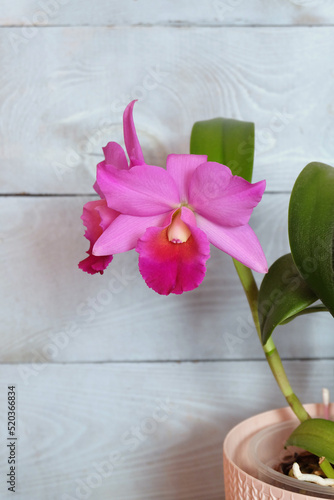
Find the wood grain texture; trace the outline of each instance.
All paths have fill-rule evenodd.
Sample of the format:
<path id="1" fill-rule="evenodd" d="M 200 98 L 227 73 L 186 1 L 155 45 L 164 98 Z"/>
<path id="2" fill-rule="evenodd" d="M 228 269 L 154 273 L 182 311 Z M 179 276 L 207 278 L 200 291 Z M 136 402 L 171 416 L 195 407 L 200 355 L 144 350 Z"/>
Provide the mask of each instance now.
<path id="1" fill-rule="evenodd" d="M 137 500 L 156 499 L 175 500 L 219 500 L 223 499 L 222 444 L 226 433 L 238 422 L 257 413 L 285 405 L 264 362 L 223 362 L 219 363 L 179 363 L 79 365 L 2 365 L 0 369 L 2 382 L 0 423 L 2 444 L 6 437 L 6 385 L 15 383 L 17 387 L 18 440 L 17 445 L 18 469 L 16 499 L 21 500 L 76 500 L 87 498 L 94 500 L 127 499 Z M 304 402 L 319 402 L 323 380 L 322 373 L 333 373 L 334 361 L 302 362 L 286 362 L 288 373 L 295 388 Z M 0 491 L 2 500 L 13 498 L 4 483 L 4 468 L 2 468 Z M 7 449 L 3 444 L 0 448 L 0 460 L 4 465 L 7 455 Z M 28 377 L 29 371 L 34 371 L 35 375 Z M 261 385 L 262 397 L 258 394 Z"/>
<path id="2" fill-rule="evenodd" d="M 0 199 L 0 260 L 2 264 L 2 286 L 0 290 L 1 316 L 1 362 L 57 361 L 159 360 L 263 358 L 263 356 L 238 279 L 230 258 L 213 247 L 205 280 L 198 289 L 180 296 L 159 296 L 146 286 L 138 271 L 137 262 L 138 257 L 135 251 L 115 256 L 114 260 L 104 275 L 90 276 L 76 268 L 78 261 L 84 258 L 88 245 L 83 236 L 84 229 L 80 217 L 85 197 L 60 197 L 16 197 Z M 285 327 L 281 327 L 275 335 L 283 357 L 329 357 L 333 354 L 328 348 L 332 340 L 333 321 L 328 312 L 311 319 L 304 317 Z M 252 224 L 264 248 L 269 264 L 288 251 L 287 230 L 287 211 L 289 195 L 267 195 L 254 213 Z"/>
<path id="3" fill-rule="evenodd" d="M 332 61 L 334 46 L 334 28 L 183 28 L 87 28 L 41 28 L 29 39 L 22 38 L 19 28 L 5 28 L 0 31 L 0 63 L 7 70 L 1 74 L 0 100 L 1 104 L 0 193 L 92 193 L 96 162 L 101 158 L 101 147 L 111 140 L 122 142 L 122 112 L 129 101 L 137 97 L 135 120 L 147 162 L 164 166 L 167 154 L 188 152 L 191 127 L 194 121 L 223 116 L 256 122 L 256 163 L 254 180 L 267 179 L 269 191 L 289 191 L 300 170 L 311 160 L 332 162 L 334 149 L 332 140 L 334 80 Z"/>
<path id="4" fill-rule="evenodd" d="M 334 7 L 332 0 L 121 0 L 12 0 L 0 11 L 0 135 L 0 194 L 21 193 L 86 196 L 0 196 L 0 260 L 1 266 L 0 307 L 0 376 L 3 384 L 0 393 L 0 499 L 6 500 L 14 496 L 7 491 L 6 404 L 7 384 L 18 384 L 18 471 L 16 500 L 223 500 L 222 442 L 230 427 L 249 416 L 285 404 L 267 368 L 230 258 L 213 248 L 205 280 L 199 289 L 180 296 L 161 297 L 149 290 L 139 275 L 135 251 L 116 257 L 104 276 L 87 276 L 76 267 L 88 247 L 80 219 L 83 203 L 91 198 L 96 163 L 101 159 L 101 148 L 110 140 L 122 143 L 122 112 L 130 100 L 137 98 L 135 121 L 147 162 L 164 166 L 168 153 L 188 153 L 191 125 L 196 121 L 220 116 L 255 121 L 257 131 L 254 181 L 267 178 L 267 193 L 251 219 L 270 263 L 288 250 L 287 231 L 288 194 L 299 171 L 311 160 L 333 162 L 334 75 L 333 71 Z M 274 334 L 293 386 L 303 402 L 319 401 L 324 375 L 333 375 L 333 349 L 333 319 L 325 314 L 316 318 L 301 318 Z"/>
<path id="5" fill-rule="evenodd" d="M 334 9 L 331 0 L 273 0 L 269 2 L 265 0 L 209 0 L 205 2 L 198 0 L 136 0 L 109 1 L 105 0 L 97 0 L 93 3 L 87 0 L 12 0 L 1 13 L 0 20 L 1 25 L 24 25 L 51 26 L 58 25 L 136 25 L 140 24 L 149 25 L 208 25 L 212 26 L 231 25 L 325 25 L 334 23 Z"/>

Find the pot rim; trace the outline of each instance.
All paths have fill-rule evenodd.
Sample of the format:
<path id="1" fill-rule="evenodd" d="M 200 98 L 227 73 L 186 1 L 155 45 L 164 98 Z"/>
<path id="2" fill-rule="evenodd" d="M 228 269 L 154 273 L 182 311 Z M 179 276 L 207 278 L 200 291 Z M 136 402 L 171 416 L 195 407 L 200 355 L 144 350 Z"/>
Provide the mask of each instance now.
<path id="1" fill-rule="evenodd" d="M 257 478 L 257 470 L 253 463 L 249 459 L 248 454 L 243 453 L 248 447 L 250 441 L 254 435 L 268 427 L 277 424 L 289 421 L 295 421 L 297 426 L 299 421 L 289 406 L 282 408 L 266 411 L 244 420 L 231 429 L 225 438 L 223 448 L 224 462 L 229 462 L 233 467 L 240 477 L 244 477 L 246 481 L 258 481 L 264 485 L 269 487 L 267 483 Z M 317 403 L 304 405 L 305 408 L 311 416 L 316 417 L 322 416 L 323 412 L 323 404 Z M 308 499 L 312 500 L 314 497 L 293 493 L 293 498 Z M 278 493 L 283 490 L 279 487 L 271 485 L 271 491 Z M 331 415 L 334 410 L 334 404 L 330 404 Z M 238 450 L 238 455 L 235 451 Z"/>

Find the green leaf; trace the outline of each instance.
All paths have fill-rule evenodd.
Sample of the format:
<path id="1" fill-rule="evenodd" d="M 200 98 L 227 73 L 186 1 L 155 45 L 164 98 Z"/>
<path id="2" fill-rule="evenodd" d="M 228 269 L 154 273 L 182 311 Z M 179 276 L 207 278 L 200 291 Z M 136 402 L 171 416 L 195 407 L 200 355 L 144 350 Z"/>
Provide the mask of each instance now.
<path id="1" fill-rule="evenodd" d="M 263 279 L 259 292 L 258 305 L 258 309 L 261 332 L 262 343 L 265 344 L 268 340 L 276 327 L 302 311 L 317 300 L 317 297 L 300 275 L 293 261 L 291 254 L 288 254 L 281 257 L 270 267 L 268 272 Z"/>
<path id="2" fill-rule="evenodd" d="M 328 165 L 314 162 L 307 165 L 300 174 L 296 181 L 291 195 L 289 209 L 289 236 L 292 255 L 298 270 L 310 287 L 334 316 L 334 168 Z"/>
<path id="3" fill-rule="evenodd" d="M 328 312 L 328 309 L 324 306 L 320 304 L 317 306 L 309 307 L 291 316 L 285 320 L 280 323 L 282 325 L 286 324 L 290 322 L 297 317 L 317 312 Z"/>
<path id="4" fill-rule="evenodd" d="M 204 154 L 208 156 L 208 161 L 221 163 L 229 167 L 234 175 L 238 175 L 251 183 L 254 157 L 254 124 L 249 122 L 240 121 L 232 119 L 217 118 L 211 120 L 196 122 L 193 127 L 191 135 L 190 148 L 191 154 Z"/>
<path id="5" fill-rule="evenodd" d="M 314 418 L 303 421 L 293 432 L 289 437 L 285 445 L 286 446 L 296 446 L 306 450 L 320 457 L 324 456 L 329 462 L 334 463 L 334 422 L 329 420 L 315 418 Z"/>

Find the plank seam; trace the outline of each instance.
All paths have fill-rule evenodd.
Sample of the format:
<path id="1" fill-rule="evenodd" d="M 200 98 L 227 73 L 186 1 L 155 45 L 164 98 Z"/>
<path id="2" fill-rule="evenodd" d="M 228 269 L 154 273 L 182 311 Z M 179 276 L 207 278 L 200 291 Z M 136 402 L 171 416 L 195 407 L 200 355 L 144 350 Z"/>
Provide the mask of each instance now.
<path id="1" fill-rule="evenodd" d="M 210 359 L 196 360 L 186 359 L 180 360 L 176 359 L 168 360 L 131 360 L 97 361 L 84 361 L 54 362 L 46 361 L 40 362 L 36 361 L 28 362 L 0 362 L 0 366 L 7 366 L 26 365 L 37 364 L 54 366 L 69 365 L 117 365 L 121 364 L 130 365 L 149 364 L 153 365 L 158 364 L 194 364 L 225 363 L 267 363 L 266 359 L 262 358 L 246 359 L 242 359 Z M 283 362 L 287 362 L 291 363 L 298 362 L 313 362 L 334 361 L 334 358 L 329 357 L 323 358 L 318 358 L 281 358 Z"/>
<path id="2" fill-rule="evenodd" d="M 0 197 L 20 197 L 22 198 L 27 197 L 97 197 L 99 196 L 95 193 L 0 193 Z"/>
<path id="3" fill-rule="evenodd" d="M 121 24 L 117 25 L 109 24 L 96 25 L 78 24 L 70 25 L 72 24 L 38 25 L 30 23 L 32 24 L 18 24 L 4 25 L 0 24 L 0 29 L 22 28 L 29 27 L 33 27 L 38 29 L 65 28 L 86 28 L 90 29 L 103 28 L 119 29 L 126 28 L 173 28 L 179 29 L 186 28 L 229 28 L 233 29 L 237 28 L 241 29 L 246 28 L 246 29 L 261 28 L 265 29 L 280 28 L 333 28 L 334 24 L 265 24 L 267 25 L 259 24 L 213 24 L 207 23 L 209 24 L 175 23 L 161 23 L 151 24 L 147 23 L 127 24 Z"/>

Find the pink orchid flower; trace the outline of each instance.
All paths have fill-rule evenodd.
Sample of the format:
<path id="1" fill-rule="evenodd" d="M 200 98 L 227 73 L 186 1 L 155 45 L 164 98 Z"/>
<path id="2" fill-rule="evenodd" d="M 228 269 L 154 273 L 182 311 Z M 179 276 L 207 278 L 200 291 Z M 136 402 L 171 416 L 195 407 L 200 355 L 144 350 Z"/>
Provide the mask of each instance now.
<path id="1" fill-rule="evenodd" d="M 112 223 L 108 225 L 94 244 L 93 255 L 98 256 L 121 253 L 135 248 L 139 255 L 139 269 L 147 285 L 160 294 L 179 293 L 195 289 L 202 282 L 206 271 L 206 262 L 210 256 L 210 243 L 254 270 L 263 273 L 267 272 L 267 263 L 258 239 L 248 223 L 253 209 L 261 200 L 265 187 L 265 180 L 252 185 L 241 177 L 233 176 L 228 167 L 218 163 L 207 161 L 207 155 L 169 155 L 167 159 L 167 169 L 144 164 L 138 165 L 128 170 L 113 168 L 100 168 L 97 173 L 97 182 L 105 198 L 108 207 L 119 214 Z"/>
<path id="2" fill-rule="evenodd" d="M 109 207 L 97 181 L 94 185 L 95 191 L 100 195 L 101 199 L 88 202 L 84 205 L 82 217 L 83 222 L 86 227 L 85 237 L 89 240 L 90 246 L 88 252 L 88 257 L 79 263 L 79 268 L 90 274 L 101 273 L 102 275 L 104 270 L 114 258 L 111 253 L 106 255 L 98 256 L 93 254 L 93 247 L 97 240 L 116 218 L 119 214 L 119 212 Z M 102 162 L 97 165 L 97 172 L 102 171 L 108 172 L 111 167 L 120 170 L 127 170 L 135 165 L 145 164 L 142 151 L 136 133 L 133 120 L 133 108 L 135 101 L 132 101 L 127 107 L 124 112 L 123 119 L 124 140 L 129 159 L 129 165 L 124 150 L 120 145 L 114 142 L 109 142 L 103 150 L 105 158 Z"/>

